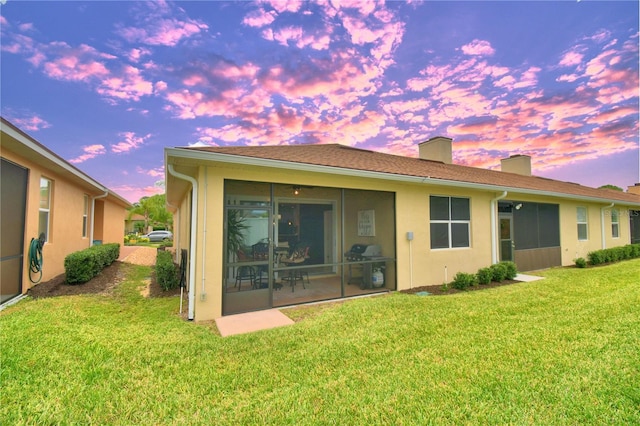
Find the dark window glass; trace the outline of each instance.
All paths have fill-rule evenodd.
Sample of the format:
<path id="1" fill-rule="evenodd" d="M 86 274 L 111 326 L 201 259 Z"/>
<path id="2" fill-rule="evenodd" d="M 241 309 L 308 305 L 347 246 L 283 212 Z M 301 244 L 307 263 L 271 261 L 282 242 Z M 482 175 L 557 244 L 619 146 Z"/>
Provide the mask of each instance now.
<path id="1" fill-rule="evenodd" d="M 466 223 L 452 223 L 451 228 L 452 238 L 451 236 L 452 243 L 452 247 L 470 247 L 469 234 L 469 225 Z"/>
<path id="2" fill-rule="evenodd" d="M 518 250 L 537 248 L 538 246 L 538 208 L 536 203 L 523 203 L 522 207 L 518 210 L 514 210 L 514 234 L 516 246 Z"/>
<path id="3" fill-rule="evenodd" d="M 539 236 L 539 243 L 538 247 L 556 247 L 560 246 L 559 212 L 559 206 L 554 204 L 538 204 L 538 220 L 539 224 L 538 228 Z"/>
<path id="4" fill-rule="evenodd" d="M 430 220 L 449 220 L 449 197 L 430 196 Z"/>
<path id="5" fill-rule="evenodd" d="M 451 197 L 451 220 L 470 220 L 470 216 L 469 199 L 467 198 L 457 198 Z"/>
<path id="6" fill-rule="evenodd" d="M 449 248 L 448 223 L 431 223 L 430 227 L 431 241 L 431 249 L 445 248 Z"/>

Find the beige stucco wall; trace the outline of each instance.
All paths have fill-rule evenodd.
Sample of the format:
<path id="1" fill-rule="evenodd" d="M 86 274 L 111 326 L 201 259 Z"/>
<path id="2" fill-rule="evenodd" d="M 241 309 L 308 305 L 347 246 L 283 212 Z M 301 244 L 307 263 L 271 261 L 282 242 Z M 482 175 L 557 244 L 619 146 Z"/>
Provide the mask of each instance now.
<path id="1" fill-rule="evenodd" d="M 529 201 L 542 203 L 559 204 L 560 228 L 560 239 L 562 259 L 562 266 L 574 265 L 574 260 L 579 257 L 587 258 L 587 254 L 592 251 L 602 249 L 602 232 L 601 209 L 609 204 L 559 198 L 513 194 L 509 193 L 508 199 L 512 199 L 525 202 Z M 619 211 L 619 238 L 613 238 L 611 234 L 611 219 L 610 209 L 604 209 L 605 244 L 606 248 L 626 245 L 630 243 L 629 215 L 627 207 L 615 206 Z M 577 207 L 586 207 L 588 218 L 588 240 L 578 240 L 577 221 Z"/>
<path id="2" fill-rule="evenodd" d="M 195 321 L 207 321 L 221 316 L 222 310 L 224 180 L 228 179 L 318 187 L 387 191 L 395 193 L 395 241 L 377 241 L 371 236 L 371 243 L 383 244 L 383 253 L 395 252 L 397 263 L 397 289 L 437 284 L 452 280 L 457 272 L 474 272 L 491 264 L 491 200 L 498 196 L 500 192 L 407 183 L 267 168 L 216 164 L 208 166 L 201 165 L 198 170 L 198 214 L 195 283 Z M 557 198 L 509 193 L 505 200 L 513 200 L 560 204 L 560 227 L 563 265 L 570 265 L 577 256 L 586 256 L 587 252 L 602 248 L 601 239 L 600 204 L 566 200 Z M 470 197 L 471 215 L 471 248 L 431 250 L 430 244 L 429 195 Z M 629 225 L 626 210 L 620 210 L 620 238 L 611 238 L 610 214 L 605 214 L 606 247 L 629 244 Z M 178 245 L 188 249 L 189 222 L 187 195 L 180 204 L 176 230 Z M 577 241 L 576 206 L 587 206 L 589 216 L 589 240 Z M 353 220 L 358 209 L 377 208 L 369 199 L 345 201 L 345 221 Z M 376 227 L 393 227 L 392 218 L 376 213 Z M 345 246 L 364 239 L 355 235 L 345 235 Z M 342 208 L 339 197 L 334 197 L 338 212 Z M 407 232 L 413 232 L 414 238 L 411 242 L 406 239 Z M 346 223 L 345 228 L 354 229 L 353 224 Z M 380 213 L 390 206 L 379 206 Z M 496 211 L 496 232 L 498 228 L 498 215 Z M 341 253 L 349 247 L 339 247 Z M 337 192 L 328 189 L 328 194 Z M 287 194 L 274 194 L 281 197 Z"/>
<path id="3" fill-rule="evenodd" d="M 84 188 L 60 175 L 44 168 L 35 162 L 4 149 L 1 156 L 29 170 L 27 189 L 26 213 L 24 243 L 24 253 L 22 291 L 24 293 L 33 286 L 29 279 L 28 251 L 31 239 L 38 237 L 39 219 L 39 188 L 41 176 L 52 181 L 50 214 L 49 237 L 43 248 L 43 265 L 41 282 L 45 282 L 64 272 L 64 258 L 70 253 L 88 248 L 90 244 L 91 226 L 91 197 L 99 194 L 91 193 L 90 188 Z M 122 237 L 124 230 L 124 207 L 105 203 L 109 213 L 106 222 L 106 235 L 105 242 L 115 242 L 122 243 Z M 83 237 L 82 231 L 85 195 L 89 195 L 87 236 Z"/>
<path id="4" fill-rule="evenodd" d="M 481 191 L 471 191 L 454 188 L 448 189 L 386 181 L 304 172 L 295 172 L 257 167 L 251 168 L 220 164 L 213 167 L 200 167 L 198 173 L 198 221 L 196 234 L 200 237 L 196 251 L 195 290 L 195 320 L 200 321 L 211 320 L 221 316 L 222 310 L 224 179 L 231 179 L 310 186 L 395 192 L 396 216 L 395 241 L 371 241 L 383 245 L 383 253 L 393 252 L 395 247 L 397 262 L 397 289 L 402 290 L 413 286 L 440 284 L 445 281 L 445 272 L 449 281 L 459 271 L 472 272 L 491 263 L 490 220 L 489 206 L 491 200 L 497 193 Z M 431 250 L 429 230 L 429 195 L 463 196 L 471 198 L 471 249 Z M 181 237 L 189 234 L 186 198 L 182 198 L 180 213 L 175 215 L 180 223 L 177 237 L 179 246 L 187 248 L 186 238 Z M 352 212 L 345 211 L 345 217 L 353 218 L 357 209 L 372 207 L 371 201 L 352 200 L 351 206 Z M 376 227 L 392 227 L 392 217 L 376 214 Z M 411 251 L 406 236 L 407 231 L 414 231 L 414 239 L 411 243 Z M 356 242 L 356 237 L 347 235 L 347 245 Z M 379 206 L 379 212 L 390 206 Z M 340 200 L 335 198 L 336 205 L 340 208 Z M 349 247 L 341 247 L 341 253 Z M 206 266 L 203 271 L 203 258 Z"/>

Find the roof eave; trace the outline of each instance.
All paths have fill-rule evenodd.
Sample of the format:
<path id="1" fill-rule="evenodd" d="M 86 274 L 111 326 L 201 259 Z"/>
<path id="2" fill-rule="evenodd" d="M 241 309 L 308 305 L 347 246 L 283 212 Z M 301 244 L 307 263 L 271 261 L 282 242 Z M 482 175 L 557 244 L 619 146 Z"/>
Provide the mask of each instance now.
<path id="1" fill-rule="evenodd" d="M 166 164 L 170 157 L 207 161 L 214 161 L 242 165 L 282 168 L 299 171 L 303 171 L 336 174 L 347 176 L 389 180 L 408 183 L 426 184 L 449 187 L 467 188 L 471 189 L 495 192 L 515 192 L 519 194 L 551 196 L 551 197 L 584 201 L 640 207 L 640 202 L 637 203 L 608 198 L 593 197 L 562 193 L 505 186 L 442 179 L 427 177 L 412 176 L 381 172 L 342 168 L 340 167 L 310 164 L 245 156 L 234 154 L 228 154 L 180 148 L 165 148 Z"/>

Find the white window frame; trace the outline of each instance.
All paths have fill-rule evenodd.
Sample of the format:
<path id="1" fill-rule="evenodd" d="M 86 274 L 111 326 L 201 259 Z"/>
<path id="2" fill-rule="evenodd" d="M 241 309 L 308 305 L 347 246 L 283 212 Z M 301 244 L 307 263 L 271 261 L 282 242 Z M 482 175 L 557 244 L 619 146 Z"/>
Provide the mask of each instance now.
<path id="1" fill-rule="evenodd" d="M 588 211 L 587 207 L 579 206 L 576 209 L 577 234 L 578 241 L 586 241 L 589 239 L 588 220 Z M 585 237 L 583 238 L 580 237 L 580 230 L 581 226 L 584 226 L 585 232 Z M 581 221 L 580 213 L 581 209 L 584 210 L 584 221 Z"/>
<path id="2" fill-rule="evenodd" d="M 619 211 L 616 209 L 612 209 L 611 212 L 611 224 L 612 238 L 619 238 Z"/>
<path id="3" fill-rule="evenodd" d="M 53 181 L 50 179 L 41 176 L 39 189 L 40 193 L 39 204 L 39 224 L 38 235 L 44 232 L 45 236 L 45 242 L 49 242 L 51 234 L 51 207 L 52 197 Z M 42 204 L 42 191 L 44 182 L 46 183 L 47 189 L 47 198 L 45 207 Z M 46 230 L 41 229 L 40 216 L 46 215 Z"/>
<path id="4" fill-rule="evenodd" d="M 85 194 L 83 197 L 84 204 L 83 208 L 82 225 L 82 236 L 83 238 L 87 238 L 88 232 L 88 214 L 89 196 Z"/>
<path id="5" fill-rule="evenodd" d="M 471 248 L 471 199 L 468 197 L 464 197 L 441 195 L 437 195 L 430 195 L 429 199 L 431 202 L 431 197 L 448 198 L 449 216 L 448 220 L 430 220 L 430 224 L 447 224 L 448 240 L 448 247 L 432 247 L 430 241 L 430 250 L 446 250 L 467 249 Z M 451 219 L 452 215 L 452 199 L 464 199 L 468 200 L 469 212 L 469 220 Z M 468 245 L 466 246 L 452 247 L 452 224 L 466 224 L 467 228 L 467 235 Z M 430 215 L 431 217 L 431 210 Z"/>

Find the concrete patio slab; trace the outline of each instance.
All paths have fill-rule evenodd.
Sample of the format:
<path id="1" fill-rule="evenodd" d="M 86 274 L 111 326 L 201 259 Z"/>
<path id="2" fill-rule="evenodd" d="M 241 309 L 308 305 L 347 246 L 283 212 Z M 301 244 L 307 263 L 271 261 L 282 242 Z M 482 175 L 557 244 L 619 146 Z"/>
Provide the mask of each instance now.
<path id="1" fill-rule="evenodd" d="M 544 279 L 543 277 L 529 275 L 523 274 L 517 274 L 515 278 L 513 278 L 517 281 L 526 282 L 531 282 Z"/>
<path id="2" fill-rule="evenodd" d="M 215 320 L 219 331 L 222 337 L 246 333 L 294 324 L 294 321 L 292 320 L 277 309 L 271 309 L 259 311 L 225 316 Z"/>

